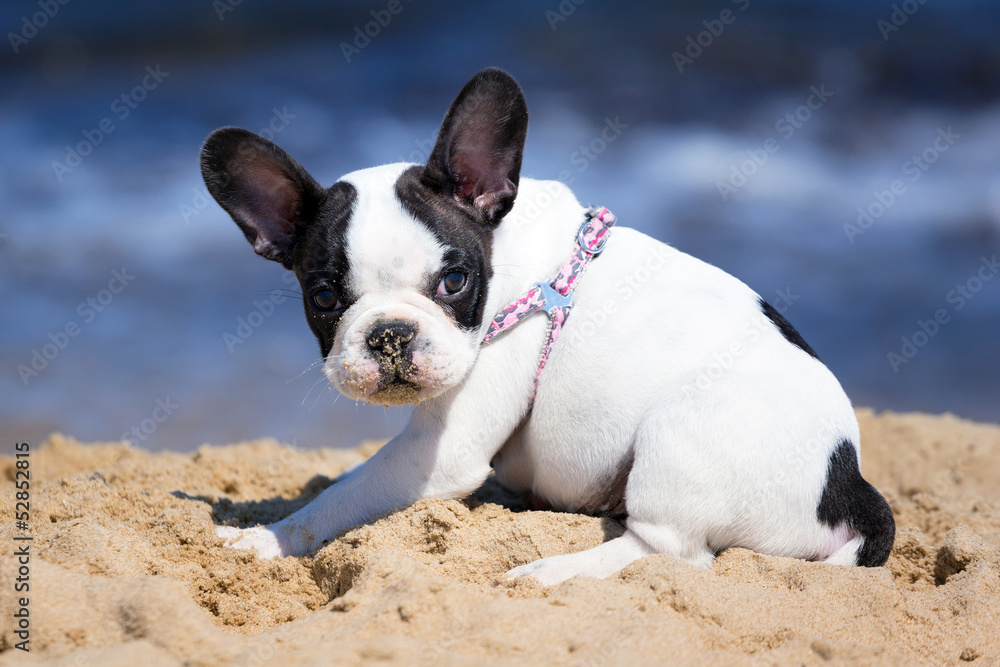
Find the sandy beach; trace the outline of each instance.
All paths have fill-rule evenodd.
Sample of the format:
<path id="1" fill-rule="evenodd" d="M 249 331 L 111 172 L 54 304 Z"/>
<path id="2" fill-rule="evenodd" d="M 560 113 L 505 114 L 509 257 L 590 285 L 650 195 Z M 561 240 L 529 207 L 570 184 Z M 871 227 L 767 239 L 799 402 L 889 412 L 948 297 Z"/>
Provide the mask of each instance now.
<path id="1" fill-rule="evenodd" d="M 943 416 L 882 413 L 861 409 L 863 474 L 888 498 L 897 522 L 897 540 L 885 568 L 848 568 L 761 555 L 737 548 L 722 553 L 711 571 L 701 571 L 661 555 L 641 560 L 608 580 L 572 580 L 548 590 L 527 581 L 499 583 L 505 570 L 538 558 L 592 547 L 623 531 L 613 520 L 526 510 L 491 483 L 465 501 L 425 501 L 348 532 L 311 556 L 263 561 L 245 552 L 225 549 L 213 531 L 216 524 L 251 525 L 275 520 L 299 508 L 346 468 L 372 455 L 378 442 L 347 450 L 296 450 L 271 440 L 202 447 L 193 453 L 149 452 L 118 443 L 84 444 L 57 434 L 31 449 L 30 654 L 17 649 L 15 576 L 14 457 L 1 457 L 4 491 L 2 498 L 0 665 L 187 665 L 338 664 L 740 664 L 767 665 L 872 664 L 913 665 L 1000 664 L 1000 427 Z"/>

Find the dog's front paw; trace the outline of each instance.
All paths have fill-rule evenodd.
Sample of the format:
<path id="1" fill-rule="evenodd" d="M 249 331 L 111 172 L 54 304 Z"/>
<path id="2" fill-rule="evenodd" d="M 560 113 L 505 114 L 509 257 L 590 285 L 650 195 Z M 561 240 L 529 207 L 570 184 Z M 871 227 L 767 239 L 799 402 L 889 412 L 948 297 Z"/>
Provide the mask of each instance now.
<path id="1" fill-rule="evenodd" d="M 259 526 L 247 529 L 243 529 L 227 526 L 220 526 L 216 529 L 218 537 L 224 540 L 224 546 L 231 548 L 253 551 L 262 559 L 270 559 L 287 555 L 281 545 L 275 533 L 264 526 Z"/>
<path id="2" fill-rule="evenodd" d="M 571 566 L 564 557 L 557 556 L 538 560 L 512 569 L 505 574 L 505 578 L 509 581 L 516 579 L 528 577 L 534 578 L 544 586 L 553 586 L 582 573 L 579 569 Z"/>
<path id="3" fill-rule="evenodd" d="M 216 526 L 216 533 L 218 537 L 224 540 L 224 546 L 228 546 L 238 538 L 238 536 L 242 534 L 242 529 L 230 526 Z"/>

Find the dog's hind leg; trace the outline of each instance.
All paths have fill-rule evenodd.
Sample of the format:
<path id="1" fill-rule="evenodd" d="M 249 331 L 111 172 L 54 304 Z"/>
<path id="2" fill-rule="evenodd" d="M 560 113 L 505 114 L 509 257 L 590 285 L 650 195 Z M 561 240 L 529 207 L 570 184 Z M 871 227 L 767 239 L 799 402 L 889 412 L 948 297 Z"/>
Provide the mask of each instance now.
<path id="1" fill-rule="evenodd" d="M 760 457 L 749 447 L 740 447 L 740 425 L 750 420 L 735 414 L 746 398 L 731 395 L 740 389 L 736 376 L 721 378 L 710 391 L 702 392 L 695 387 L 696 375 L 679 378 L 661 388 L 638 428 L 633 443 L 634 458 L 625 491 L 628 530 L 623 536 L 590 550 L 570 555 L 547 558 L 512 570 L 511 576 L 532 576 L 549 586 L 574 576 L 606 577 L 642 556 L 663 553 L 701 568 L 710 568 L 716 557 L 710 535 L 729 532 L 725 528 L 734 522 L 731 502 L 744 489 L 760 463 Z M 762 510 L 754 507 L 752 515 Z"/>
<path id="2" fill-rule="evenodd" d="M 620 536 L 591 549 L 575 553 L 544 558 L 510 570 L 507 574 L 507 578 L 532 577 L 547 586 L 555 585 L 575 576 L 593 578 L 605 578 L 638 559 L 654 553 L 653 549 L 630 530 Z"/>

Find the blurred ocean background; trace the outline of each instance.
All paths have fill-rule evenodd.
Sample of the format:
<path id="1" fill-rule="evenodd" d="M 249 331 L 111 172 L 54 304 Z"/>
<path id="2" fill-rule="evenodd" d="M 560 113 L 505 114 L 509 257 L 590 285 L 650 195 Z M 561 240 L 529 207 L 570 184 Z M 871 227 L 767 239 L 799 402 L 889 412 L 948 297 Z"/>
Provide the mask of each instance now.
<path id="1" fill-rule="evenodd" d="M 326 185 L 350 170 L 393 161 L 424 161 L 446 109 L 465 81 L 483 66 L 498 65 L 516 75 L 525 90 L 531 115 L 523 176 L 566 179 L 582 201 L 612 208 L 620 221 L 727 270 L 778 306 L 837 375 L 856 405 L 1000 421 L 1000 276 L 990 260 L 1000 252 L 1000 8 L 996 0 L 935 2 L 746 0 L 706 2 L 511 1 L 490 4 L 403 0 L 362 2 L 199 0 L 126 4 L 102 0 L 37 1 L 0 4 L 4 41 L 0 48 L 0 438 L 36 442 L 56 429 L 88 441 L 130 438 L 143 448 L 188 450 L 201 445 L 270 435 L 301 447 L 346 445 L 399 432 L 408 412 L 359 405 L 336 395 L 313 364 L 320 353 L 282 267 L 256 257 L 234 224 L 205 193 L 197 166 L 200 143 L 216 127 L 235 124 L 272 137 Z"/>

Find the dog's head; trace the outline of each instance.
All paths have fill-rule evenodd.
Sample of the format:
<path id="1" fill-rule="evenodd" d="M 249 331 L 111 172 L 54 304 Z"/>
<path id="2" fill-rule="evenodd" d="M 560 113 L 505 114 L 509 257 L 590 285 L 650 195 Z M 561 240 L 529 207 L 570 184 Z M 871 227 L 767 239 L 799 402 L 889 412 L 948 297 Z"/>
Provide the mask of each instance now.
<path id="1" fill-rule="evenodd" d="M 235 128 L 218 129 L 207 139 L 201 154 L 201 168 L 210 193 L 233 218 L 257 253 L 294 271 L 301 285 L 307 321 L 318 339 L 329 379 L 347 397 L 383 404 L 417 403 L 457 385 L 473 366 L 479 347 L 487 293 L 491 275 L 492 232 L 512 207 L 516 195 L 527 124 L 527 109 L 520 88 L 507 73 L 488 68 L 471 79 L 450 107 L 426 165 L 393 164 L 350 173 L 325 189 L 282 149 L 251 132 Z"/>

